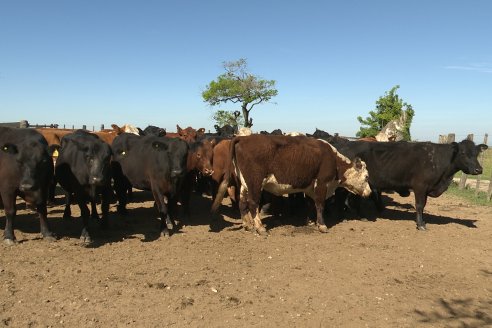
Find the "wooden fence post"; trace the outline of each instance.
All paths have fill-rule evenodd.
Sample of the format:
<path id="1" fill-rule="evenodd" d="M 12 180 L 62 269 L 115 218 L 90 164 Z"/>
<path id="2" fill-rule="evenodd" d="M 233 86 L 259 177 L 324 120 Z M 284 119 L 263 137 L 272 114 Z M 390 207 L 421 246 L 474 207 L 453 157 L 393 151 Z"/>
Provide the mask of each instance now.
<path id="1" fill-rule="evenodd" d="M 480 186 L 481 178 L 482 174 L 477 176 L 476 183 L 475 192 L 475 196 L 478 196 L 480 190 Z M 485 151 L 479 154 L 479 156 L 478 160 L 481 166 L 483 167 L 484 160 L 485 156 Z M 484 139 L 484 144 L 487 145 L 488 139 L 488 134 L 485 134 Z"/>
<path id="2" fill-rule="evenodd" d="M 459 189 L 464 189 L 466 185 L 467 175 L 468 174 L 462 173 L 459 184 Z M 467 137 L 467 140 L 473 141 L 473 134 L 469 134 Z"/>
<path id="3" fill-rule="evenodd" d="M 451 143 L 455 141 L 455 134 L 453 133 L 449 133 L 447 137 L 447 143 Z"/>

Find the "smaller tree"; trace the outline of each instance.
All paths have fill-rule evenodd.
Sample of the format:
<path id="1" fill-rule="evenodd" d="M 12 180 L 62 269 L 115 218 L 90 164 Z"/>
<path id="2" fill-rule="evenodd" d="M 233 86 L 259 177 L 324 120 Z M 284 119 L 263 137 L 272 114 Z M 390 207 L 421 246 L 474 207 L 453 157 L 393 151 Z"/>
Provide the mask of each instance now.
<path id="1" fill-rule="evenodd" d="M 212 116 L 213 120 L 217 123 L 217 125 L 221 127 L 225 125 L 229 125 L 235 127 L 243 126 L 244 124 L 241 114 L 239 111 L 234 111 L 218 110 Z"/>
<path id="2" fill-rule="evenodd" d="M 275 80 L 264 80 L 247 72 L 247 64 L 246 59 L 238 59 L 240 60 L 229 62 L 224 62 L 223 66 L 226 72 L 218 76 L 216 80 L 210 82 L 206 88 L 202 93 L 203 100 L 213 106 L 229 102 L 241 104 L 242 117 L 244 121 L 244 127 L 251 127 L 253 124 L 250 115 L 251 110 L 257 105 L 263 102 L 267 102 L 279 93 L 275 88 Z"/>
<path id="3" fill-rule="evenodd" d="M 410 128 L 414 114 L 414 111 L 411 105 L 403 101 L 396 92 L 400 85 L 396 85 L 376 101 L 376 106 L 375 110 L 369 112 L 369 116 L 364 119 L 360 116 L 356 118 L 362 125 L 356 135 L 358 137 L 374 137 L 392 120 L 400 118 L 405 113 L 405 128 L 403 132 L 403 140 L 411 140 Z"/>

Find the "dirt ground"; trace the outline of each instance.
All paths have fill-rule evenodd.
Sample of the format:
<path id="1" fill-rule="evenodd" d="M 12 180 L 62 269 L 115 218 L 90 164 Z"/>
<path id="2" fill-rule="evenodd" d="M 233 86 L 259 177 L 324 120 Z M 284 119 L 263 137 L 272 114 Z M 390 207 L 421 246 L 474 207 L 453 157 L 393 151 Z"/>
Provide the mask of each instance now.
<path id="1" fill-rule="evenodd" d="M 60 237 L 53 243 L 39 238 L 39 224 L 35 214 L 21 209 L 14 226 L 19 245 L 0 247 L 0 326 L 25 327 L 99 327 L 119 326 L 150 327 L 484 327 L 492 327 L 492 208 L 468 205 L 464 201 L 446 194 L 436 199 L 430 198 L 425 210 L 428 232 L 417 231 L 414 223 L 413 197 L 403 198 L 392 194 L 387 196 L 388 208 L 374 220 L 364 221 L 351 218 L 330 224 L 328 234 L 320 234 L 314 225 L 303 225 L 303 220 L 293 217 L 269 217 L 265 219 L 270 235 L 265 238 L 243 230 L 228 216 L 211 227 L 210 198 L 193 195 L 191 222 L 168 239 L 158 239 L 158 224 L 149 192 L 138 192 L 125 219 L 115 213 L 116 207 L 112 205 L 109 230 L 100 230 L 96 221 L 92 222 L 94 243 L 91 247 L 82 247 L 78 239 L 81 229 L 80 219 L 62 220 L 63 206 L 49 207 L 50 228 Z M 222 206 L 221 211 L 238 218 L 229 206 Z M 4 213 L 0 210 L 0 226 L 3 231 L 5 223 Z M 72 206 L 73 215 L 78 216 L 78 207 Z"/>

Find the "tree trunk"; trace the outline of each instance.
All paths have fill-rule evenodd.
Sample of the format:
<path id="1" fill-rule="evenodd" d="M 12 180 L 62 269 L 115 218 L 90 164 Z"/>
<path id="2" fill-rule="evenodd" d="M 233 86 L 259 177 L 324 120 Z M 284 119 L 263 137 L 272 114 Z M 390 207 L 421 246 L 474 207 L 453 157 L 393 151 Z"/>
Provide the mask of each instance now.
<path id="1" fill-rule="evenodd" d="M 243 103 L 242 106 L 242 112 L 244 120 L 244 127 L 251 128 L 253 124 L 252 121 L 253 120 L 249 118 L 249 111 L 247 108 L 247 103 Z"/>

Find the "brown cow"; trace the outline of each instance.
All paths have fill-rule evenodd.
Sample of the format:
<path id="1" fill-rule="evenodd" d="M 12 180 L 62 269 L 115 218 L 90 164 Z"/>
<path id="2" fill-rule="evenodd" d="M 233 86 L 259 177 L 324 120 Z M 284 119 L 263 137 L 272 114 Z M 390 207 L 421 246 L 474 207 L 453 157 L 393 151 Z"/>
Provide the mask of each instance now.
<path id="1" fill-rule="evenodd" d="M 296 137 L 264 135 L 259 134 L 246 137 L 236 137 L 231 142 L 226 173 L 222 182 L 212 208 L 214 212 L 220 205 L 232 174 L 233 169 L 241 183 L 239 207 L 245 228 L 254 228 L 259 234 L 265 234 L 266 230 L 261 221 L 258 209 L 262 190 L 266 190 L 275 195 L 303 192 L 314 200 L 316 208 L 318 229 L 322 232 L 328 232 L 322 214 L 325 200 L 333 195 L 336 187 L 340 185 L 352 192 L 367 197 L 371 192 L 368 182 L 368 174 L 365 163 L 358 158 L 353 161 L 338 153 L 336 149 L 325 141 L 300 136 Z M 248 211 L 251 217 L 248 219 Z"/>
<path id="2" fill-rule="evenodd" d="M 184 140 L 190 143 L 194 142 L 204 136 L 205 131 L 204 127 L 197 130 L 191 127 L 186 127 L 188 128 L 182 129 L 178 124 L 177 126 L 177 133 L 167 132 L 166 137 L 172 138 L 176 138 L 176 137 Z"/>
<path id="3" fill-rule="evenodd" d="M 227 168 L 227 159 L 229 155 L 231 139 L 224 139 L 217 143 L 213 150 L 213 172 L 211 176 L 212 181 L 212 197 L 216 197 L 219 185 L 223 179 Z M 238 198 L 236 195 L 236 187 L 235 183 L 231 181 L 231 185 L 227 188 L 228 195 L 233 203 L 237 202 Z M 234 174 L 234 172 L 231 173 Z"/>
<path id="4" fill-rule="evenodd" d="M 186 174 L 182 189 L 181 200 L 183 207 L 185 216 L 189 218 L 189 201 L 191 192 L 197 180 L 198 175 L 211 176 L 213 172 L 212 162 L 213 154 L 213 150 L 216 141 L 213 139 L 203 139 L 203 140 L 194 142 L 189 145 L 187 160 Z"/>

